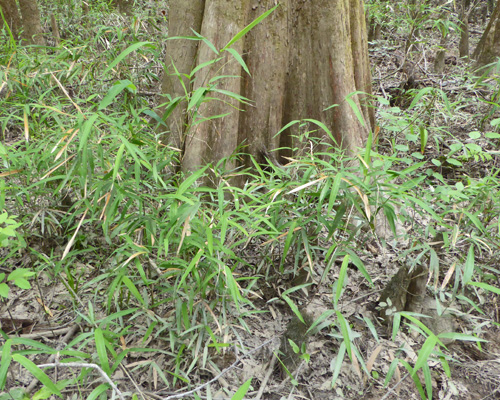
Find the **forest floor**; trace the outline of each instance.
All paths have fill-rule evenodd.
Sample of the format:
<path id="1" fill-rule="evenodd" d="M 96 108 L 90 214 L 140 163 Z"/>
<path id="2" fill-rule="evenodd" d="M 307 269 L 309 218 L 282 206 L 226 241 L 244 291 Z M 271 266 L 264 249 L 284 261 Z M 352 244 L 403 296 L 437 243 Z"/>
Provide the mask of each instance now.
<path id="1" fill-rule="evenodd" d="M 419 399 L 420 395 L 411 374 L 398 363 L 388 386 L 383 381 L 396 357 L 414 364 L 426 338 L 401 328 L 393 341 L 386 325 L 378 322 L 377 304 L 381 291 L 406 262 L 406 250 L 413 245 L 413 241 L 400 239 L 384 244 L 374 236 L 364 233 L 357 237 L 357 253 L 373 280 L 371 287 L 359 269 L 349 268 L 349 279 L 342 296 L 340 308 L 356 336 L 354 340 L 367 368 L 371 373 L 369 378 L 354 357 L 343 362 L 333 389 L 332 383 L 339 346 L 338 336 L 326 330 L 309 334 L 294 318 L 287 303 L 269 300 L 277 297 L 282 287 L 291 284 L 274 281 L 264 283 L 252 301 L 254 307 L 242 305 L 245 327 L 229 314 L 226 321 L 231 327 L 223 342 L 236 345 L 201 356 L 210 360 L 205 368 L 194 369 L 191 388 L 218 377 L 210 386 L 209 398 L 225 399 L 248 379 L 253 378 L 252 388 L 245 398 L 273 400 L 290 399 L 366 399 Z M 479 346 L 475 342 L 453 341 L 442 350 L 449 363 L 451 374 L 438 361 L 430 365 L 431 377 L 426 377 L 419 371 L 420 382 L 431 379 L 434 399 L 457 399 L 472 400 L 500 398 L 500 322 L 498 297 L 490 293 L 482 297 L 481 313 L 463 304 L 457 306 L 450 325 L 456 332 L 473 333 L 488 341 Z M 73 308 L 73 299 L 68 298 L 68 287 L 40 278 L 36 284 L 44 298 L 43 304 L 37 292 L 13 288 L 8 302 L 2 309 L 0 321 L 5 332 L 13 320 L 25 328 L 22 337 L 42 341 L 56 348 L 60 340 L 67 343 L 76 330 L 85 331 L 85 326 L 74 324 L 78 315 Z M 451 102 L 459 102 L 468 97 L 467 107 L 460 110 L 460 118 L 445 119 L 437 110 L 430 110 L 427 116 L 429 124 L 447 124 L 449 132 L 462 142 L 467 142 L 469 133 L 481 129 L 477 115 L 488 111 L 488 105 L 473 99 L 478 93 L 467 88 L 464 82 L 468 64 L 458 58 L 457 40 L 451 42 L 447 51 L 445 73 L 437 75 L 432 72 L 434 53 L 423 49 L 412 51 L 412 88 L 436 87 L 445 92 Z M 162 399 L 184 386 L 179 380 L 175 387 L 166 388 L 159 384 L 157 370 L 134 369 L 153 360 L 167 371 L 174 365 L 167 357 L 167 340 L 150 339 L 145 343 L 139 341 L 127 343 L 128 348 L 148 346 L 162 351 L 148 353 L 130 354 L 123 363 L 127 368 L 118 368 L 111 378 L 124 391 L 141 392 L 144 399 Z M 386 32 L 386 37 L 370 48 L 375 94 L 383 97 L 404 86 L 409 78 L 399 68 L 404 56 L 405 40 Z M 318 263 L 313 275 L 302 278 L 311 285 L 293 293 L 293 298 L 303 314 L 315 319 L 332 309 L 332 288 L 339 276 L 340 264 L 336 264 L 329 274 L 323 274 L 327 265 Z M 310 356 L 309 362 L 299 361 L 292 374 L 296 383 L 282 371 L 274 354 L 284 341 L 283 336 L 294 339 L 307 338 L 307 352 Z M 96 279 L 95 285 L 86 287 L 79 295 L 82 310 L 89 307 L 108 284 Z M 262 261 L 261 242 L 253 241 L 241 249 L 241 255 L 250 265 L 257 265 Z M 58 325 L 36 326 L 42 333 L 30 332 L 34 322 L 47 311 L 43 305 L 51 303 Z M 480 175 L 499 166 L 499 160 L 471 162 L 467 167 L 467 173 Z M 34 378 L 26 372 L 7 377 L 11 387 L 29 388 Z M 389 138 L 381 127 L 378 152 L 404 141 L 403 135 Z M 75 274 L 88 283 L 95 277 L 86 262 L 74 266 Z M 451 266 L 459 256 L 441 251 L 437 245 L 436 250 L 444 265 Z M 429 140 L 427 153 L 438 159 L 441 149 L 436 146 L 437 141 Z M 163 304 L 154 313 L 166 317 L 174 312 L 173 305 Z M 464 172 L 460 169 L 450 169 L 442 174 L 446 179 L 455 180 Z M 482 25 L 471 29 L 472 49 L 483 31 Z M 89 243 L 105 245 L 97 233 L 87 232 Z M 86 398 L 85 388 L 81 392 L 65 393 L 65 398 Z M 480 93 L 487 98 L 491 98 L 498 88 L 493 81 L 490 93 Z M 483 261 L 498 269 L 498 260 L 485 257 Z M 58 369 L 58 379 L 71 376 L 68 370 Z M 97 306 L 95 318 L 106 318 L 105 312 Z M 29 260 L 10 260 L 16 265 L 27 265 Z M 147 322 L 139 319 L 130 322 L 140 325 Z M 403 102 L 393 105 L 402 108 L 409 106 Z M 411 226 L 403 226 L 404 231 L 411 233 Z M 495 321 L 478 328 L 485 321 Z M 374 320 L 373 327 L 366 323 Z M 279 252 L 278 246 L 272 251 Z"/>

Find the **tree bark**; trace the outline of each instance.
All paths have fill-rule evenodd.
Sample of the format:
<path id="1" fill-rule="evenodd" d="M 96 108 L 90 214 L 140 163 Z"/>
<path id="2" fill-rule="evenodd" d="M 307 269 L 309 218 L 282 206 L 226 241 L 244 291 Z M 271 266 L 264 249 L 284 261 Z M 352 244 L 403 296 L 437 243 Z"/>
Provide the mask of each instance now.
<path id="1" fill-rule="evenodd" d="M 340 0 L 333 2 L 326 0 L 285 0 L 270 16 L 232 46 L 239 54 L 243 54 L 250 73 L 246 73 L 228 52 L 222 53 L 223 59 L 218 67 L 200 69 L 193 79 L 181 78 L 189 91 L 204 87 L 216 76 L 232 76 L 218 81 L 216 88 L 233 92 L 251 100 L 252 104 L 239 104 L 233 99 L 211 91 L 206 96 L 217 99 L 202 104 L 198 110 L 198 121 L 187 120 L 185 104 L 177 108 L 167 121 L 169 131 L 167 135 L 169 142 L 183 150 L 182 169 L 188 171 L 210 162 L 216 163 L 224 157 L 228 157 L 241 145 L 246 146 L 246 152 L 262 159 L 261 155 L 280 147 L 293 148 L 299 144 L 294 136 L 298 131 L 296 125 L 276 138 L 276 133 L 290 121 L 311 118 L 322 122 L 330 129 L 333 137 L 324 140 L 354 152 L 363 142 L 374 123 L 374 110 L 365 104 L 366 96 L 354 94 L 357 90 L 372 94 L 364 11 L 362 0 Z M 229 40 L 249 23 L 274 5 L 275 0 L 262 0 L 258 3 L 243 0 L 229 7 L 227 0 L 180 0 L 172 4 L 169 13 L 169 35 L 192 35 L 191 28 L 207 38 L 220 50 Z M 178 76 L 173 75 L 174 65 L 180 73 L 189 74 L 195 64 L 200 65 L 217 57 L 203 41 L 171 40 L 167 45 L 166 69 L 161 90 L 174 98 L 185 95 Z M 355 111 L 345 99 L 349 94 L 365 121 L 359 121 Z M 208 118 L 230 112 L 227 116 L 200 122 L 200 118 Z M 319 131 L 313 135 L 324 137 L 326 133 Z M 335 104 L 339 106 L 324 110 Z M 234 111 L 239 107 L 243 112 Z M 285 151 L 282 155 L 291 155 Z"/>
<path id="2" fill-rule="evenodd" d="M 51 19 L 52 35 L 54 39 L 56 47 L 57 46 L 58 46 L 60 42 L 60 35 L 56 19 L 54 14 L 52 13 L 50 17 Z"/>
<path id="3" fill-rule="evenodd" d="M 23 38 L 31 44 L 41 45 L 45 45 L 45 40 L 43 36 L 43 30 L 41 24 L 40 15 L 36 0 L 19 0 L 20 9 L 24 30 L 23 34 Z"/>
<path id="4" fill-rule="evenodd" d="M 189 90 L 191 89 L 189 77 L 184 76 L 175 76 L 175 70 L 188 74 L 195 66 L 195 61 L 198 48 L 198 43 L 195 41 L 179 39 L 175 39 L 167 41 L 166 50 L 166 59 L 165 63 L 166 67 L 162 82 L 162 93 L 167 94 L 174 98 L 185 96 L 184 85 Z M 169 19 L 169 37 L 189 36 L 193 36 L 193 31 L 197 32 L 201 32 L 201 28 L 205 4 L 205 0 L 178 0 L 171 3 L 169 10 L 169 16 L 174 15 L 174 17 Z M 170 116 L 168 121 L 169 125 L 169 132 L 168 139 L 173 146 L 182 150 L 184 143 L 184 134 L 187 122 L 187 103 L 179 103 Z M 166 109 L 161 106 L 162 112 Z"/>
<path id="5" fill-rule="evenodd" d="M 469 21 L 470 11 L 465 9 L 465 5 L 461 5 L 463 6 L 459 15 L 459 23 L 461 30 L 459 45 L 459 54 L 460 58 L 469 57 Z"/>
<path id="6" fill-rule="evenodd" d="M 239 112 L 232 112 L 227 116 L 198 123 L 190 129 L 186 136 L 184 154 L 182 160 L 182 170 L 192 170 L 211 162 L 217 162 L 223 158 L 228 157 L 235 151 L 238 144 L 238 134 Z M 229 2 L 222 0 L 206 1 L 201 31 L 201 35 L 208 38 L 219 49 L 226 45 L 232 37 L 245 27 L 245 12 L 249 0 L 240 0 L 228 7 Z M 224 90 L 235 93 L 240 93 L 242 67 L 225 52 L 221 69 L 207 68 L 200 70 L 194 82 L 194 90 L 203 87 L 213 78 L 221 75 L 230 77 L 219 82 L 218 88 Z M 209 118 L 226 113 L 238 108 L 239 103 L 235 100 L 217 93 L 211 93 L 210 97 L 215 99 L 201 105 L 198 110 L 199 118 Z M 200 43 L 198 54 L 198 65 L 211 61 L 218 56 L 207 46 Z M 239 54 L 243 53 L 243 39 L 232 46 Z M 230 164 L 225 167 L 231 169 L 234 165 Z"/>
<path id="7" fill-rule="evenodd" d="M 473 54 L 473 58 L 477 61 L 476 67 L 480 67 L 490 63 L 500 56 L 500 0 L 496 6 L 490 18 L 490 20 Z"/>
<path id="8" fill-rule="evenodd" d="M 267 152 L 280 147 L 280 138 L 275 135 L 282 127 L 286 98 L 287 68 L 282 67 L 288 63 L 289 47 L 288 39 L 289 35 L 289 5 L 285 3 L 277 9 L 268 17 L 267 24 L 261 23 L 248 33 L 245 39 L 245 60 L 252 76 L 244 75 L 242 90 L 246 98 L 257 101 L 243 107 L 244 111 L 241 115 L 238 139 L 240 144 L 246 145 L 246 152 L 254 156 L 260 164 L 265 161 L 264 157 L 268 155 Z M 251 21 L 264 13 L 274 5 L 272 0 L 266 0 L 249 10 L 248 20 Z M 250 165 L 248 157 L 245 164 Z"/>
<path id="9" fill-rule="evenodd" d="M 21 26 L 21 22 L 20 15 L 18 10 L 17 5 L 15 0 L 0 0 L 0 7 L 2 10 L 3 15 L 8 24 L 14 39 L 18 39 Z M 0 17 L 0 28 L 2 28 L 4 23 Z"/>

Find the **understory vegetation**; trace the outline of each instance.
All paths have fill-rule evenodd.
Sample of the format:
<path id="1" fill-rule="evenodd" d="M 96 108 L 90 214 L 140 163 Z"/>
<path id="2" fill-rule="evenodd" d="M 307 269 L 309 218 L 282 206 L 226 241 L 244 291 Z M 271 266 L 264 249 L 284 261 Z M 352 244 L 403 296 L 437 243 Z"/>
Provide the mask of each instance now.
<path id="1" fill-rule="evenodd" d="M 417 85 L 388 93 L 386 85 L 399 71 L 382 70 L 414 21 L 403 9 L 391 20 L 383 19 L 388 11 L 375 1 L 368 6 L 385 23 L 386 37 L 371 46 L 377 127 L 359 153 L 347 155 L 319 137 L 332 137 L 327 127 L 315 120 L 292 121 L 299 133 L 293 155 L 282 165 L 270 156 L 268 166 L 253 161 L 253 168 L 227 170 L 225 160 L 184 175 L 179 169 L 180 149 L 172 148 L 161 133 L 164 120 L 179 102 L 187 102 L 194 128 L 199 104 L 210 99 L 212 87 L 177 98 L 158 94 L 167 29 L 163 13 L 148 14 L 147 6 L 134 18 L 122 17 L 102 2 L 96 2 L 87 16 L 72 2 L 48 3 L 41 16 L 55 12 L 61 19 L 61 45 L 43 47 L 18 45 L 4 28 L 0 38 L 0 223 L 0 272 L 1 324 L 0 399 L 45 398 L 55 395 L 65 398 L 163 398 L 211 383 L 188 396 L 198 398 L 254 398 L 260 388 L 254 375 L 238 374 L 233 364 L 262 353 L 249 338 L 273 339 L 276 330 L 266 332 L 260 322 L 298 320 L 307 323 L 300 335 L 327 343 L 333 354 L 323 374 L 328 390 L 342 398 L 357 398 L 371 392 L 375 399 L 399 389 L 392 387 L 407 375 L 410 388 L 421 398 L 437 398 L 440 390 L 461 391 L 452 380 L 456 355 L 447 344 L 465 343 L 479 353 L 488 351 L 487 342 L 499 334 L 498 310 L 500 241 L 499 110 L 500 77 L 495 64 L 477 71 L 465 59 L 450 67 L 449 75 L 417 80 Z M 379 294 L 402 265 L 410 271 L 425 266 L 427 293 L 441 314 L 452 308 L 457 323 L 452 331 L 436 332 L 419 313 L 394 308 L 388 328 L 377 315 Z M 442 10 L 431 8 L 419 22 L 423 38 L 403 56 L 418 59 L 419 47 L 431 42 L 443 32 L 433 23 Z M 304 362 L 315 363 L 314 351 L 291 338 L 291 346 Z M 289 394 L 303 386 L 300 375 L 284 365 L 283 377 L 290 377 Z M 234 382 L 225 385 L 214 379 L 227 369 Z M 376 360 L 386 342 L 392 342 L 391 356 Z M 232 156 L 242 165 L 245 143 Z M 157 101 L 166 104 L 166 116 L 158 115 Z M 363 383 L 362 387 L 352 384 L 349 375 Z M 450 40 L 460 32 L 451 25 Z"/>

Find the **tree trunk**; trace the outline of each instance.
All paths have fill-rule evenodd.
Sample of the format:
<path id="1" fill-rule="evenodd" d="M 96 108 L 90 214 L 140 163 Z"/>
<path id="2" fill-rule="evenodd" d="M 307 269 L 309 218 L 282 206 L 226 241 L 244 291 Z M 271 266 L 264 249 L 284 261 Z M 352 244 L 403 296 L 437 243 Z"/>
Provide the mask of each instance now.
<path id="1" fill-rule="evenodd" d="M 200 104 L 196 122 L 186 117 L 187 104 L 179 105 L 166 121 L 169 130 L 167 136 L 170 143 L 183 150 L 182 169 L 188 171 L 210 162 L 214 163 L 232 154 L 240 145 L 247 146 L 245 151 L 261 159 L 263 154 L 280 147 L 294 148 L 298 144 L 294 136 L 298 128 L 291 128 L 276 138 L 276 133 L 290 121 L 311 118 L 323 122 L 332 133 L 333 138 L 326 138 L 325 142 L 334 142 L 352 152 L 362 144 L 374 122 L 374 110 L 364 103 L 365 96 L 354 94 L 351 98 L 365 120 L 359 121 L 354 110 L 345 99 L 354 92 L 361 91 L 371 94 L 371 80 L 369 68 L 365 18 L 362 0 L 340 0 L 333 2 L 326 0 L 285 0 L 272 14 L 231 47 L 244 56 L 250 75 L 246 74 L 239 63 L 226 51 L 221 54 L 223 60 L 214 67 L 202 68 L 191 78 L 175 76 L 174 67 L 182 74 L 189 74 L 194 65 L 199 65 L 219 57 L 203 42 L 178 39 L 168 41 L 165 73 L 161 91 L 173 98 L 186 95 L 179 79 L 183 79 L 188 92 L 204 87 L 216 76 L 231 76 L 212 83 L 219 89 L 230 91 L 251 100 L 251 104 L 242 104 L 220 93 L 208 92 L 207 97 L 218 99 Z M 258 3 L 243 0 L 229 7 L 227 0 L 180 0 L 172 3 L 169 12 L 169 35 L 193 36 L 192 29 L 211 41 L 217 49 L 223 48 L 229 40 L 249 23 L 275 5 L 275 0 L 262 0 Z M 200 122 L 200 118 L 207 118 L 230 113 L 223 117 Z M 315 136 L 323 137 L 326 133 L 318 131 Z M 339 106 L 324 110 L 335 103 Z"/>
<path id="2" fill-rule="evenodd" d="M 168 94 L 173 98 L 185 96 L 183 85 L 189 90 L 190 88 L 190 79 L 185 76 L 175 76 L 175 70 L 188 74 L 195 66 L 195 62 L 198 46 L 196 41 L 177 39 L 167 41 L 166 50 L 166 67 L 162 82 L 162 93 Z M 201 32 L 201 28 L 205 3 L 205 0 L 178 0 L 170 4 L 169 11 L 169 16 L 174 14 L 174 18 L 169 18 L 169 37 L 188 36 L 193 36 L 192 30 L 196 32 Z M 179 149 L 183 149 L 184 139 L 184 134 L 187 122 L 187 114 L 186 116 L 187 103 L 181 103 L 174 110 L 170 116 L 168 121 L 169 125 L 169 135 L 168 139 L 173 146 Z"/>
<path id="3" fill-rule="evenodd" d="M 211 119 L 197 124 L 190 129 L 186 136 L 184 145 L 185 149 L 182 160 L 182 166 L 184 170 L 193 170 L 200 166 L 212 162 L 216 162 L 231 155 L 235 150 L 238 144 L 238 134 L 239 112 L 232 112 L 223 118 Z M 240 0 L 228 7 L 228 2 L 223 0 L 207 0 L 205 6 L 201 31 L 201 35 L 207 38 L 219 49 L 226 45 L 232 37 L 245 27 L 245 11 L 249 0 Z M 193 88 L 195 91 L 209 83 L 211 79 L 217 76 L 230 76 L 218 82 L 218 89 L 239 93 L 240 91 L 242 71 L 240 65 L 231 58 L 227 51 L 223 59 L 221 68 L 209 68 L 201 69 L 197 75 Z M 215 100 L 201 104 L 198 110 L 199 118 L 208 118 L 230 112 L 240 106 L 237 101 L 217 93 L 209 93 Z M 198 65 L 211 61 L 218 56 L 209 47 L 200 43 L 198 57 Z M 239 54 L 243 53 L 243 39 L 232 46 Z M 230 170 L 234 165 L 227 165 Z"/>
<path id="4" fill-rule="evenodd" d="M 57 46 L 58 46 L 60 42 L 60 35 L 56 19 L 54 14 L 52 13 L 50 16 L 51 19 L 52 35 L 54 39 L 56 47 Z"/>
<path id="5" fill-rule="evenodd" d="M 473 54 L 473 58 L 477 60 L 477 67 L 480 67 L 490 63 L 500 56 L 500 0 L 496 6 L 490 18 L 490 20 Z"/>
<path id="6" fill-rule="evenodd" d="M 439 46 L 441 46 L 440 47 L 436 54 L 434 62 L 434 72 L 437 74 L 441 74 L 444 72 L 445 62 L 446 51 L 447 39 L 447 35 L 443 34 L 441 38 Z"/>
<path id="7" fill-rule="evenodd" d="M 21 26 L 21 21 L 17 6 L 15 0 L 0 0 L 0 7 L 2 10 L 3 15 L 8 24 L 14 38 L 14 39 L 18 39 Z M 0 29 L 2 28 L 4 23 L 0 17 Z"/>
<path id="8" fill-rule="evenodd" d="M 459 16 L 459 25 L 461 29 L 461 32 L 459 44 L 459 54 L 460 58 L 469 57 L 469 12 L 471 11 L 465 9 L 465 5 L 463 5 Z"/>
<path id="9" fill-rule="evenodd" d="M 36 0 L 19 0 L 20 9 L 24 28 L 23 37 L 31 44 L 41 45 L 45 45 L 45 40 L 43 36 L 43 32 L 40 19 L 40 16 Z"/>

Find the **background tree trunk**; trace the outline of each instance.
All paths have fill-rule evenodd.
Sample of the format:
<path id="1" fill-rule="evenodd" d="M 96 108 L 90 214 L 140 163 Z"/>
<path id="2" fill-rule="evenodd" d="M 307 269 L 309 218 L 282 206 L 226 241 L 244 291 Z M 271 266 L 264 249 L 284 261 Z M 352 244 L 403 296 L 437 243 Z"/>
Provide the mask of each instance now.
<path id="1" fill-rule="evenodd" d="M 57 46 L 58 46 L 60 42 L 60 35 L 57 23 L 57 21 L 54 14 L 52 13 L 50 16 L 51 19 L 52 35 L 54 39 L 56 47 Z"/>
<path id="2" fill-rule="evenodd" d="M 490 63 L 500 56 L 500 1 L 498 1 L 496 7 L 491 15 L 490 20 L 473 54 L 473 58 L 477 61 L 477 67 L 480 67 Z"/>
<path id="3" fill-rule="evenodd" d="M 21 26 L 21 21 L 16 2 L 15 0 L 0 0 L 0 6 L 2 10 L 4 17 L 7 22 L 12 33 L 14 38 L 18 39 Z M 4 23 L 0 17 L 0 28 L 2 28 Z"/>
<path id="4" fill-rule="evenodd" d="M 461 29 L 459 45 L 459 54 L 460 58 L 469 57 L 469 23 L 470 11 L 466 8 L 465 4 L 462 4 L 461 9 L 459 16 L 459 25 Z"/>
<path id="5" fill-rule="evenodd" d="M 186 130 L 185 105 L 178 108 L 168 121 L 170 142 L 183 151 L 182 170 L 193 170 L 199 166 L 231 155 L 240 144 L 248 145 L 246 151 L 257 157 L 262 154 L 280 147 L 292 148 L 298 144 L 293 136 L 299 128 L 292 128 L 276 138 L 278 130 L 292 120 L 311 118 L 321 121 L 330 129 L 337 144 L 351 151 L 362 145 L 374 121 L 374 110 L 364 103 L 364 96 L 353 95 L 352 99 L 364 117 L 364 122 L 359 122 L 355 112 L 345 100 L 346 96 L 356 91 L 371 93 L 371 80 L 369 68 L 365 18 L 362 0 L 341 0 L 333 2 L 326 0 L 286 0 L 266 19 L 232 47 L 244 56 L 251 75 L 246 74 L 234 59 L 225 52 L 221 68 L 203 69 L 197 72 L 191 91 L 203 86 L 216 76 L 234 76 L 219 81 L 217 88 L 234 92 L 253 101 L 251 105 L 242 105 L 224 95 L 212 92 L 208 96 L 224 101 L 212 101 L 202 104 L 198 111 L 200 116 L 207 118 L 233 111 L 230 115 L 197 123 L 193 128 Z M 255 18 L 274 6 L 275 0 L 262 0 L 257 4 L 244 0 L 229 8 L 226 0 L 182 0 L 172 3 L 169 13 L 169 35 L 192 35 L 191 28 L 200 32 L 220 50 L 229 40 Z M 172 76 L 174 64 L 179 72 L 189 74 L 195 64 L 200 65 L 217 57 L 202 41 L 173 40 L 167 44 L 166 72 L 163 79 L 162 92 L 170 94 L 173 98 L 184 94 L 178 77 Z M 326 133 L 318 131 L 316 135 L 323 137 Z M 234 111 L 236 107 L 243 108 L 244 112 Z M 324 110 L 335 103 L 339 106 Z"/>
<path id="6" fill-rule="evenodd" d="M 41 45 L 45 45 L 45 40 L 43 36 L 43 30 L 41 24 L 39 11 L 36 0 L 19 0 L 20 10 L 22 18 L 24 30 L 23 34 L 23 38 L 27 40 L 31 44 Z"/>

